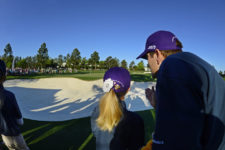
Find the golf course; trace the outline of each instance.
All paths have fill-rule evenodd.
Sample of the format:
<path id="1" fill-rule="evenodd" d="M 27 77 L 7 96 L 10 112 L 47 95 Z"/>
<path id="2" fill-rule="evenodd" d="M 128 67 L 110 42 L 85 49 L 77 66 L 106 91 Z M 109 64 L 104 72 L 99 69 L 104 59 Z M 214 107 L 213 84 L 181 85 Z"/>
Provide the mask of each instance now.
<path id="1" fill-rule="evenodd" d="M 15 94 L 22 113 L 24 117 L 24 124 L 21 129 L 25 140 L 31 150 L 38 150 L 42 149 L 55 150 L 95 150 L 95 139 L 91 131 L 90 122 L 90 115 L 92 110 L 97 103 L 102 94 L 101 88 L 102 84 L 102 79 L 105 71 L 84 71 L 71 74 L 42 74 L 18 76 L 8 76 L 4 86 Z M 125 100 L 128 110 L 135 111 L 143 118 L 145 126 L 145 138 L 146 142 L 150 139 L 154 129 L 155 113 L 151 106 L 149 105 L 144 96 L 144 89 L 155 85 L 155 80 L 151 77 L 149 73 L 137 72 L 131 72 L 132 83 L 130 93 L 129 91 Z M 1 149 L 6 150 L 6 149 L 3 145 Z"/>

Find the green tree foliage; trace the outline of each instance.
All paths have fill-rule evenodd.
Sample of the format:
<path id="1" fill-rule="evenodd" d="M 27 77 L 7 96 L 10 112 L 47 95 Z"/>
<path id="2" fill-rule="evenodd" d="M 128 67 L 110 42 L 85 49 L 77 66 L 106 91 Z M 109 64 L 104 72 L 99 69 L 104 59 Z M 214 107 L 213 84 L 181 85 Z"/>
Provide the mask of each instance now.
<path id="1" fill-rule="evenodd" d="M 102 69 L 106 69 L 105 61 L 100 61 L 99 64 L 99 68 Z"/>
<path id="2" fill-rule="evenodd" d="M 110 56 L 108 56 L 105 61 L 105 63 L 106 69 L 107 69 L 111 68 L 111 64 L 110 64 L 112 59 L 114 59 Z"/>
<path id="3" fill-rule="evenodd" d="M 135 62 L 133 60 L 129 65 L 129 69 L 132 70 L 134 70 Z"/>
<path id="4" fill-rule="evenodd" d="M 46 43 L 43 43 L 39 49 L 38 51 L 37 58 L 38 66 L 42 67 L 40 68 L 45 68 L 48 60 L 49 58 L 48 54 L 48 50 L 46 46 Z"/>
<path id="5" fill-rule="evenodd" d="M 115 58 L 117 57 L 113 58 L 110 56 L 106 58 L 105 63 L 106 68 L 109 69 L 113 67 L 118 67 L 119 65 L 119 59 Z"/>
<path id="6" fill-rule="evenodd" d="M 15 69 L 17 67 L 21 67 L 19 66 L 18 66 L 18 62 L 23 58 L 16 56 L 14 61 L 15 65 Z"/>
<path id="7" fill-rule="evenodd" d="M 24 59 L 26 59 L 27 67 L 30 68 L 34 68 L 35 64 L 35 62 L 33 62 L 33 60 L 31 56 L 29 56 Z"/>
<path id="8" fill-rule="evenodd" d="M 28 65 L 25 58 L 22 58 L 24 59 L 20 59 L 17 63 L 17 66 L 23 69 L 29 68 L 28 67 Z"/>
<path id="9" fill-rule="evenodd" d="M 3 57 L 2 58 L 5 63 L 6 63 L 6 67 L 9 68 L 11 68 L 12 67 L 13 57 L 14 59 L 13 55 L 12 48 L 10 44 L 11 43 L 8 43 L 5 48 L 4 51 Z"/>
<path id="10" fill-rule="evenodd" d="M 51 68 L 56 68 L 57 67 L 57 63 L 58 62 L 54 61 L 54 59 L 48 59 L 46 63 L 46 67 Z"/>
<path id="11" fill-rule="evenodd" d="M 127 64 L 126 60 L 122 60 L 121 63 L 121 67 L 125 68 L 126 70 L 127 68 Z"/>
<path id="12" fill-rule="evenodd" d="M 59 55 L 57 61 L 57 62 L 60 68 L 61 66 L 62 68 L 63 62 L 63 55 Z"/>
<path id="13" fill-rule="evenodd" d="M 66 59 L 66 65 L 69 69 L 71 66 L 71 61 L 70 56 L 71 58 L 70 54 L 67 54 Z"/>
<path id="14" fill-rule="evenodd" d="M 16 57 L 15 58 L 15 67 L 18 67 L 24 69 L 28 69 L 26 68 L 31 69 L 37 68 L 37 57 L 27 56 L 26 58 Z"/>
<path id="15" fill-rule="evenodd" d="M 39 68 L 38 64 L 37 55 L 33 57 L 32 58 L 32 68 L 36 69 Z"/>
<path id="16" fill-rule="evenodd" d="M 142 71 L 144 71 L 144 65 L 143 61 L 140 61 L 137 65 L 137 70 Z"/>
<path id="17" fill-rule="evenodd" d="M 74 70 L 74 68 L 79 69 L 79 65 L 81 61 L 80 51 L 76 48 L 75 48 L 72 53 L 70 58 L 71 64 L 71 66 Z"/>
<path id="18" fill-rule="evenodd" d="M 81 64 L 80 65 L 82 69 L 88 69 L 88 61 L 85 56 L 83 59 L 82 57 Z"/>
<path id="19" fill-rule="evenodd" d="M 97 67 L 97 64 L 99 64 L 100 56 L 99 58 L 99 53 L 95 51 L 91 54 L 90 63 L 94 64 L 96 70 Z"/>

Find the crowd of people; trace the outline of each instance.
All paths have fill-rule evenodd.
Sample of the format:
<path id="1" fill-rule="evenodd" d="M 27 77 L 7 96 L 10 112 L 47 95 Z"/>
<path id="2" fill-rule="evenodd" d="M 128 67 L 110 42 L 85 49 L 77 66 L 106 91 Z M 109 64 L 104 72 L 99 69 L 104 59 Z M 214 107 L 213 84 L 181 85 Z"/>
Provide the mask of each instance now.
<path id="1" fill-rule="evenodd" d="M 213 67 L 208 63 L 194 54 L 182 51 L 183 45 L 173 33 L 168 31 L 156 31 L 147 38 L 145 49 L 137 58 L 146 59 L 151 70 L 153 77 L 158 79 L 155 87 L 145 89 L 146 96 L 150 103 L 156 109 L 156 123 L 154 132 L 151 139 L 146 139 L 145 138 L 145 129 L 143 119 L 137 113 L 126 110 L 125 95 L 129 92 L 131 79 L 128 70 L 121 67 L 114 67 L 106 71 L 103 80 L 103 90 L 105 93 L 100 100 L 99 103 L 93 111 L 91 117 L 91 128 L 96 140 L 96 149 L 99 150 L 225 150 L 225 82 Z M 4 62 L 0 61 L 0 121 L 2 139 L 7 147 L 12 150 L 25 150 L 29 149 L 26 144 L 20 132 L 19 128 L 23 123 L 22 115 L 20 111 L 13 93 L 4 89 L 3 84 L 6 74 L 6 70 Z M 150 141 L 145 143 L 146 140 Z"/>

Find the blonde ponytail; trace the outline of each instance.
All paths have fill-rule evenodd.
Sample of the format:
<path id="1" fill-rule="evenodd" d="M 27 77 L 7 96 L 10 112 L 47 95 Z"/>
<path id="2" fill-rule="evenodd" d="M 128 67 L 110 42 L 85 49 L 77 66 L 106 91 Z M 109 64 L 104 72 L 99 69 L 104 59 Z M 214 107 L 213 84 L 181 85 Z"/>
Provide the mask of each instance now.
<path id="1" fill-rule="evenodd" d="M 96 121 L 97 123 L 97 124 L 101 130 L 106 131 L 106 130 L 110 132 L 112 131 L 113 127 L 114 127 L 118 124 L 120 120 L 123 115 L 122 108 L 120 104 L 116 94 L 115 94 L 114 90 L 111 90 L 105 94 L 101 99 L 99 105 L 99 115 Z"/>

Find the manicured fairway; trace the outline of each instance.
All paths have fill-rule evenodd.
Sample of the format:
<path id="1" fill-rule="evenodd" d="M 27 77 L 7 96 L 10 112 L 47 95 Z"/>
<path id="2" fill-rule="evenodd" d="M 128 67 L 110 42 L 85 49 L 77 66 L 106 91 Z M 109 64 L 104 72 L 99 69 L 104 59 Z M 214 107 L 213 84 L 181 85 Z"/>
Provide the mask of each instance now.
<path id="1" fill-rule="evenodd" d="M 62 77 L 66 78 L 65 77 L 77 78 L 83 80 L 88 80 L 86 81 L 101 79 L 103 78 L 105 71 L 79 71 L 76 73 L 72 73 L 54 74 L 37 74 L 29 75 L 11 76 L 7 76 L 7 80 L 18 79 L 34 79 L 47 78 L 58 77 L 58 78 Z M 155 81 L 151 76 L 150 73 L 136 72 L 130 72 L 132 81 L 142 82 Z"/>

